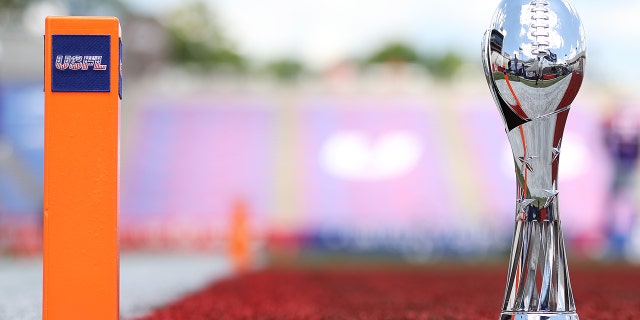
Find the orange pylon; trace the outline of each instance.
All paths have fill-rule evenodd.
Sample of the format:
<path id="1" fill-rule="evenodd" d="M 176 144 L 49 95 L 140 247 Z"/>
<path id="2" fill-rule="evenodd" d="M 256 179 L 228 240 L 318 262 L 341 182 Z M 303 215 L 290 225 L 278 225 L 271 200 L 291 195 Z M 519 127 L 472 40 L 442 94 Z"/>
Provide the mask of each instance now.
<path id="1" fill-rule="evenodd" d="M 116 17 L 47 17 L 45 21 L 44 96 L 45 103 L 44 164 L 43 269 L 43 320 L 64 320 L 73 319 L 114 320 L 119 318 L 118 188 L 119 156 L 119 136 L 121 56 L 120 25 Z"/>
<path id="2" fill-rule="evenodd" d="M 239 200 L 234 203 L 231 220 L 231 228 L 229 238 L 230 250 L 230 254 L 234 267 L 237 272 L 244 272 L 249 268 L 252 261 L 251 257 L 250 242 L 251 238 L 248 223 L 248 212 L 246 203 L 242 200 Z"/>

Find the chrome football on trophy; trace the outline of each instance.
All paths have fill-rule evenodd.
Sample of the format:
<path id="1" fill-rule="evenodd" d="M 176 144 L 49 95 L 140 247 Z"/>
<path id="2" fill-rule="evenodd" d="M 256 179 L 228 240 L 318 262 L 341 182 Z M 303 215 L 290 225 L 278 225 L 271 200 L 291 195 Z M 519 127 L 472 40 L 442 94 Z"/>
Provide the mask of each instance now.
<path id="1" fill-rule="evenodd" d="M 505 294 L 500 319 L 546 320 L 578 320 L 569 276 L 558 203 L 560 193 L 557 182 L 563 132 L 570 108 L 583 80 L 586 55 L 585 34 L 579 17 L 574 7 L 564 0 L 502 0 L 495 12 L 482 44 L 482 61 L 489 88 L 502 117 L 514 159 L 517 188 L 515 216 L 515 228 L 511 250 Z"/>

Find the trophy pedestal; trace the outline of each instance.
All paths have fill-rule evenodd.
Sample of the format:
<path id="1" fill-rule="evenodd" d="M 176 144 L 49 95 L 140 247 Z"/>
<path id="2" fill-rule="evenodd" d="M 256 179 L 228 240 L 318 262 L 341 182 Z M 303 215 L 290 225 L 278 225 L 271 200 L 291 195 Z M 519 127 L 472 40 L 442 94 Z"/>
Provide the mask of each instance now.
<path id="1" fill-rule="evenodd" d="M 499 320 L 579 320 L 578 314 L 574 312 L 564 313 L 542 313 L 520 312 L 503 312 L 500 316 Z"/>
<path id="2" fill-rule="evenodd" d="M 539 216 L 540 210 L 531 207 L 527 209 L 520 206 L 521 213 L 518 219 L 524 219 L 517 222 L 511 251 L 504 305 L 500 320 L 578 320 L 570 282 L 560 221 L 525 221 L 535 216 Z M 544 208 L 542 213 L 552 208 Z"/>

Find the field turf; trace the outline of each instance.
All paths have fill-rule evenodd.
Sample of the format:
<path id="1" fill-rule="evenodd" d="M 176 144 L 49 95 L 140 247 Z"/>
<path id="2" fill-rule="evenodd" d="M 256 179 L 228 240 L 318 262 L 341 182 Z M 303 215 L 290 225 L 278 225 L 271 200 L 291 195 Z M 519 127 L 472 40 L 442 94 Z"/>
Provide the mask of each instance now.
<path id="1" fill-rule="evenodd" d="M 377 264 L 373 265 L 347 264 L 312 266 L 275 266 L 262 270 L 240 274 L 211 284 L 198 291 L 155 311 L 140 320 L 259 319 L 477 319 L 497 319 L 501 309 L 507 266 L 499 263 L 480 264 L 466 263 L 443 263 L 423 265 L 409 265 Z M 623 264 L 603 264 L 570 263 L 570 272 L 578 313 L 581 319 L 640 319 L 640 268 Z"/>

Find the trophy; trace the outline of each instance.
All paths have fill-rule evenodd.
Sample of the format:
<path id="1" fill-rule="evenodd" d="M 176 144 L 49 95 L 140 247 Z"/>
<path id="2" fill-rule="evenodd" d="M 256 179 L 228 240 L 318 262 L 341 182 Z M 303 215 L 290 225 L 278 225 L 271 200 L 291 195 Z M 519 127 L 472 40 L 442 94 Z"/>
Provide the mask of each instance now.
<path id="1" fill-rule="evenodd" d="M 586 48 L 584 30 L 576 10 L 564 0 L 502 0 L 495 12 L 482 44 L 482 58 L 484 70 L 490 91 L 502 116 L 514 160 L 517 185 L 515 224 L 505 295 L 500 319 L 545 320 L 571 320 L 578 319 L 571 287 L 558 206 L 559 192 L 557 181 L 563 131 L 571 105 L 582 83 L 584 72 Z"/>

